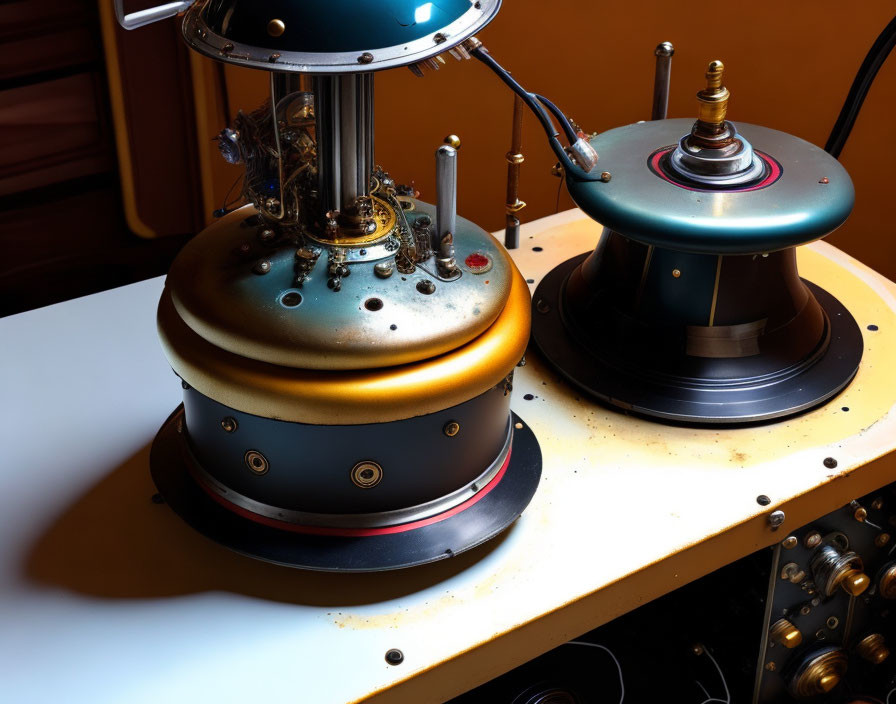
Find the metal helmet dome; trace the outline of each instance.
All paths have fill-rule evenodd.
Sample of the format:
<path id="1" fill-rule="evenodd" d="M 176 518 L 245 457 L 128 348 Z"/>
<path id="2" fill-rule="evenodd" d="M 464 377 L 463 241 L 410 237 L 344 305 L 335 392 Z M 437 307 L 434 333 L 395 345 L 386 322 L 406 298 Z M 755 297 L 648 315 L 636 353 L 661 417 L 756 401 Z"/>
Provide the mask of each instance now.
<path id="1" fill-rule="evenodd" d="M 443 52 L 468 38 L 491 21 L 500 8 L 500 0 L 336 0 L 309 3 L 292 0 L 208 0 L 194 3 L 183 22 L 184 38 L 193 49 L 218 60 L 270 70 L 315 73 L 366 72 L 418 63 Z"/>

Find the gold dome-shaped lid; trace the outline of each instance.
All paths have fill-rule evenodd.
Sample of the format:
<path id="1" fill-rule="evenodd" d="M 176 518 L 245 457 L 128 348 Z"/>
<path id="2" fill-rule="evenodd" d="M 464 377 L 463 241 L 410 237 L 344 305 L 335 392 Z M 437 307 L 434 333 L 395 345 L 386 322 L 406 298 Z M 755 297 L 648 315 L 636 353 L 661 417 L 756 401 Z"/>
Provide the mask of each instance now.
<path id="1" fill-rule="evenodd" d="M 514 267 L 505 251 L 493 237 L 468 221 L 458 217 L 454 243 L 460 276 L 451 280 L 442 279 L 433 259 L 418 262 L 412 272 L 401 273 L 395 261 L 400 239 L 394 233 L 362 246 L 338 247 L 275 232 L 270 225 L 256 217 L 253 207 L 245 206 L 206 229 L 185 247 L 170 270 L 167 285 L 179 317 L 202 338 L 226 351 L 255 360 L 301 369 L 342 370 L 381 368 L 420 361 L 454 350 L 483 333 L 498 318 L 508 298 Z M 418 218 L 436 219 L 433 207 L 415 201 L 415 209 L 405 214 L 411 227 Z"/>

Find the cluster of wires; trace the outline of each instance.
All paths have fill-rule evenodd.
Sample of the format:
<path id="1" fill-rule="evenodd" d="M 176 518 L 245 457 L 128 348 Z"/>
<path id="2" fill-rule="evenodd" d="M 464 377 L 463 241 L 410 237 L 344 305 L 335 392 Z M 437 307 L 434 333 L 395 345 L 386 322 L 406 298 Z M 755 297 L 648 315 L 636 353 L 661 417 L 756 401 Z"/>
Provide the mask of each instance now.
<path id="1" fill-rule="evenodd" d="M 492 57 L 484 46 L 480 46 L 468 52 L 487 66 L 512 90 L 517 94 L 536 116 L 548 137 L 550 146 L 561 163 L 567 174 L 571 174 L 581 181 L 600 180 L 598 176 L 592 176 L 578 165 L 574 163 L 558 138 L 559 133 L 551 118 L 552 115 L 558 121 L 565 136 L 571 145 L 576 143 L 581 137 L 569 119 L 553 102 L 541 95 L 529 92 L 513 78 L 511 74 Z"/>

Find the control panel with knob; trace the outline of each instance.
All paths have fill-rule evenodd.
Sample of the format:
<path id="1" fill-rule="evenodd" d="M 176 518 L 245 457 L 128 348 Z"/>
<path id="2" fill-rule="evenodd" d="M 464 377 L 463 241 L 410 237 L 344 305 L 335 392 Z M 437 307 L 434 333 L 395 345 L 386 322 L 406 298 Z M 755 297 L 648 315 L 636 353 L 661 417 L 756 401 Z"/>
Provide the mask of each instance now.
<path id="1" fill-rule="evenodd" d="M 890 532 L 896 529 L 896 493 L 893 486 L 862 497 L 784 537 L 774 549 L 764 628 L 753 699 L 754 704 L 782 704 L 795 701 L 821 702 L 884 701 L 895 685 L 893 675 L 887 638 L 896 638 L 896 558 Z"/>

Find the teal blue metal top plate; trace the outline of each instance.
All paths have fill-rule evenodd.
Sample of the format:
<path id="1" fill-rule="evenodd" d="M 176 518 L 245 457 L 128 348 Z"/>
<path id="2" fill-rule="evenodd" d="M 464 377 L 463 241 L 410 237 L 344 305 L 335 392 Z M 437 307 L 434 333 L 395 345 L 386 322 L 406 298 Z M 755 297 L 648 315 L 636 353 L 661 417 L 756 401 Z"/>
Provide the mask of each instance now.
<path id="1" fill-rule="evenodd" d="M 743 254 L 767 252 L 803 244 L 825 236 L 846 221 L 854 202 L 854 189 L 848 174 L 836 159 L 814 145 L 786 133 L 750 124 L 738 124 L 738 131 L 759 151 L 778 161 L 782 170 L 779 178 L 766 187 L 745 191 L 690 190 L 663 179 L 649 168 L 648 160 L 658 149 L 676 144 L 691 128 L 693 119 L 679 119 L 638 123 L 610 130 L 595 137 L 591 143 L 599 154 L 598 170 L 611 173 L 610 182 L 568 180 L 569 194 L 584 212 L 605 226 L 635 240 L 669 249 L 706 254 Z"/>
<path id="2" fill-rule="evenodd" d="M 323 73 L 363 72 L 418 62 L 442 52 L 464 40 L 490 22 L 500 8 L 501 0 L 333 0 L 309 2 L 294 0 L 208 0 L 191 8 L 184 22 L 184 37 L 194 49 L 219 60 L 271 70 Z M 269 30 L 269 22 L 279 20 L 282 32 L 276 37 Z"/>

